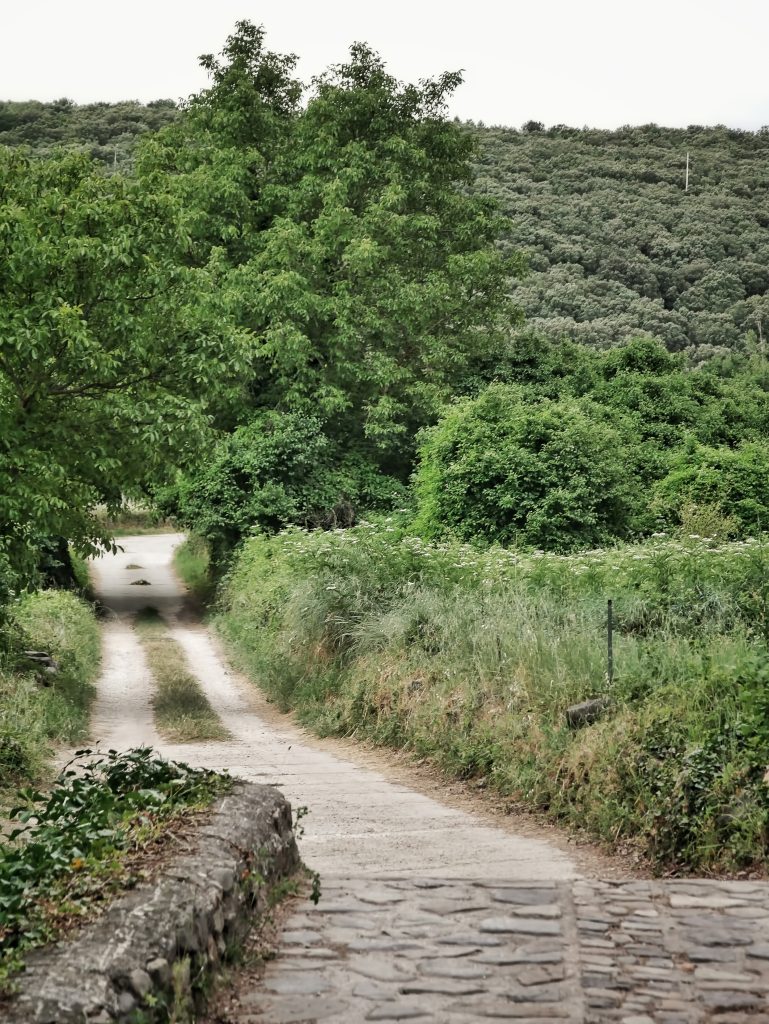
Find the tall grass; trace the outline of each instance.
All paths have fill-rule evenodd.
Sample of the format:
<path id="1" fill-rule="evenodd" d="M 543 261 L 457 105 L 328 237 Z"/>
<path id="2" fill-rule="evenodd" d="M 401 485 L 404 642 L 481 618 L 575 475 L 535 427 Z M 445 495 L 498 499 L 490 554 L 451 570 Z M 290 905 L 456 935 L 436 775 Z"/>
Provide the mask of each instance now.
<path id="1" fill-rule="evenodd" d="M 585 827 L 604 840 L 631 842 L 657 863 L 706 868 L 765 864 L 769 850 L 769 789 L 763 778 L 769 761 L 769 551 L 759 542 L 716 545 L 697 537 L 675 540 L 659 537 L 646 544 L 565 557 L 454 545 L 428 546 L 386 523 L 333 533 L 291 533 L 249 541 L 225 583 L 218 623 L 239 661 L 284 708 L 295 707 L 304 721 L 320 731 L 363 735 L 433 757 L 454 774 L 483 776 L 503 794 Z M 601 721 L 576 731 L 568 729 L 564 712 L 569 705 L 596 696 L 609 697 L 609 710 Z M 606 599 L 613 598 L 616 615 L 615 677 L 606 678 Z"/>
<path id="2" fill-rule="evenodd" d="M 18 652 L 5 654 L 0 662 L 0 789 L 40 776 L 44 769 L 53 743 L 78 743 L 86 737 L 88 729 L 88 712 L 95 691 L 93 685 L 100 659 L 100 642 L 98 625 L 91 609 L 85 602 L 69 592 L 54 590 L 24 595 L 13 610 L 13 626 L 17 634 L 15 647 L 45 651 L 53 656 L 59 664 L 59 672 L 51 676 L 39 674 Z"/>

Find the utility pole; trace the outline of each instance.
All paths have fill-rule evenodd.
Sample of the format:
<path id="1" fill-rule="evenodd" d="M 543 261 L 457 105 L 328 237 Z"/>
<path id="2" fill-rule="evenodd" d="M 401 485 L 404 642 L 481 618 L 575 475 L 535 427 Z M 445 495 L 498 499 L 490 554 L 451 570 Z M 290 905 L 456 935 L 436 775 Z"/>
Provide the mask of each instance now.
<path id="1" fill-rule="evenodd" d="M 762 362 L 765 362 L 765 346 L 762 325 L 763 315 L 757 311 L 755 315 L 758 330 L 759 342 L 759 351 Z"/>
<path id="2" fill-rule="evenodd" d="M 689 186 L 689 151 L 687 151 L 686 156 L 686 163 L 685 186 L 685 192 L 688 192 Z"/>

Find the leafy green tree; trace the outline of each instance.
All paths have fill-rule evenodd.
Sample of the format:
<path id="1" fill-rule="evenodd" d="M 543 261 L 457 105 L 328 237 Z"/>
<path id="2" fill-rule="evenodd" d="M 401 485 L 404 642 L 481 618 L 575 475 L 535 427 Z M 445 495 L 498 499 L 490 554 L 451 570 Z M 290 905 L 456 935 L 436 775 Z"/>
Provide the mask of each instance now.
<path id="1" fill-rule="evenodd" d="M 452 536 L 460 539 L 524 545 L 559 551 L 595 546 L 631 533 L 639 501 L 626 439 L 602 408 L 587 400 L 573 399 L 530 401 L 522 389 L 508 385 L 493 385 L 476 399 L 451 406 L 439 424 L 426 432 L 415 477 L 417 501 L 416 530 L 426 537 Z"/>
<path id="2" fill-rule="evenodd" d="M 318 409 L 329 421 L 328 430 L 338 438 L 379 451 L 390 464 L 410 448 L 414 430 L 434 417 L 440 404 L 460 389 L 470 361 L 501 347 L 512 313 L 506 298 L 508 267 L 493 244 L 503 225 L 486 199 L 469 197 L 462 187 L 470 181 L 471 140 L 444 116 L 446 98 L 461 80 L 450 73 L 418 87 L 402 85 L 387 74 L 380 59 L 365 46 L 355 45 L 348 63 L 337 67 L 319 80 L 277 168 L 285 201 L 279 217 L 260 237 L 260 249 L 238 272 L 250 324 L 262 340 L 259 391 L 271 402 Z"/>
<path id="3" fill-rule="evenodd" d="M 378 56 L 361 43 L 352 47 L 350 58 L 315 81 L 305 106 L 300 106 L 301 85 L 293 77 L 294 59 L 267 52 L 262 30 L 242 21 L 228 40 L 220 60 L 207 56 L 202 61 L 213 77 L 211 87 L 190 101 L 179 119 L 144 146 L 138 162 L 140 176 L 167 175 L 168 186 L 192 212 L 196 258 L 203 260 L 215 245 L 232 268 L 230 284 L 238 299 L 238 319 L 255 338 L 256 358 L 249 385 L 253 418 L 270 409 L 314 418 L 338 465 L 357 464 L 363 474 L 395 479 L 405 481 L 411 471 L 416 430 L 435 419 L 441 406 L 502 353 L 514 312 L 507 295 L 509 274 L 518 270 L 518 262 L 502 255 L 494 242 L 505 225 L 489 198 L 470 194 L 472 139 L 445 115 L 446 99 L 461 80 L 457 73 L 409 86 L 390 77 Z"/>
<path id="4" fill-rule="evenodd" d="M 97 503 L 118 504 L 121 494 L 163 474 L 168 463 L 188 460 L 202 441 L 210 409 L 232 377 L 243 374 L 247 365 L 248 339 L 231 325 L 220 260 L 214 251 L 206 267 L 186 267 L 189 241 L 184 212 L 169 196 L 118 175 L 108 177 L 83 156 L 63 155 L 51 160 L 30 160 L 14 150 L 0 148 L 0 564 L 5 556 L 21 578 L 31 573 L 45 539 L 65 536 L 83 550 L 109 541 L 94 514 Z"/>

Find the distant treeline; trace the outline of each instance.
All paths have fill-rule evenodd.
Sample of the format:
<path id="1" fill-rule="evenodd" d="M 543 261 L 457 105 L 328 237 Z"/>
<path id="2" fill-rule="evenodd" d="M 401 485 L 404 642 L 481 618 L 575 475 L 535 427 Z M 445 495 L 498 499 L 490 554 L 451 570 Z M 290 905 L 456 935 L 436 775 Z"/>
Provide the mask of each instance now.
<path id="1" fill-rule="evenodd" d="M 566 338 L 606 348 L 644 333 L 660 338 L 671 351 L 686 350 L 698 361 L 722 350 L 761 349 L 769 331 L 769 128 L 754 132 L 696 126 L 678 130 L 650 125 L 608 131 L 559 125 L 548 129 L 531 120 L 520 130 L 469 123 L 478 143 L 476 189 L 496 197 L 511 221 L 505 246 L 526 252 L 530 273 L 521 281 L 512 282 L 515 298 L 526 314 L 528 328 L 553 339 Z M 24 145 L 46 152 L 60 145 L 84 149 L 111 169 L 130 170 L 138 137 L 171 122 L 179 113 L 174 101 L 75 104 L 65 98 L 54 102 L 0 102 L 0 145 Z M 689 189 L 685 191 L 686 153 L 689 157 Z"/>
<path id="2" fill-rule="evenodd" d="M 0 101 L 0 145 L 27 146 L 46 152 L 59 147 L 83 149 L 109 166 L 117 166 L 124 170 L 131 162 L 136 142 L 140 135 L 157 130 L 176 117 L 178 108 L 172 99 L 161 99 L 145 104 L 130 100 L 113 103 L 76 104 L 65 98 L 48 103 L 33 100 L 21 102 Z"/>

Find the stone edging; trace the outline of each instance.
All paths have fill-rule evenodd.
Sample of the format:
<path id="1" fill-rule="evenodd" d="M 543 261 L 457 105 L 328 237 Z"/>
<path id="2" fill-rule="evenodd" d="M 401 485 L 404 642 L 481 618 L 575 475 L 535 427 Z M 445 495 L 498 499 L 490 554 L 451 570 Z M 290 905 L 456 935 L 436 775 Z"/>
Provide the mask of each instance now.
<path id="1" fill-rule="evenodd" d="M 98 919 L 72 937 L 28 954 L 16 997 L 3 1011 L 5 1024 L 126 1024 L 168 1017 L 161 1008 L 193 1000 L 201 981 L 240 943 L 252 924 L 254 913 L 265 907 L 270 886 L 295 871 L 300 863 L 293 831 L 290 805 L 279 791 L 271 787 L 237 782 L 231 793 L 219 801 L 211 819 L 200 829 L 194 851 L 172 859 L 153 882 L 145 883 L 114 901 Z"/>

